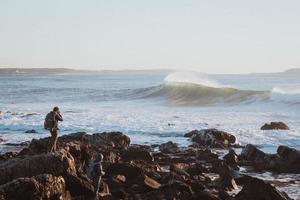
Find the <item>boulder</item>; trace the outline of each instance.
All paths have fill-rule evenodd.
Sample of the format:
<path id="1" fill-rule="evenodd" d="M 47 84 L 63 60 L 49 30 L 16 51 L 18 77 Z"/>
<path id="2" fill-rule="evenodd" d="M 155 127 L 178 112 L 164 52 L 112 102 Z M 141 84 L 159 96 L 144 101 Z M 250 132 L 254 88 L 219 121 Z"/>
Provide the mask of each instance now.
<path id="1" fill-rule="evenodd" d="M 153 161 L 153 158 L 150 152 L 146 150 L 139 149 L 133 148 L 129 148 L 131 149 L 125 150 L 126 151 L 122 152 L 122 156 L 121 156 L 124 161 L 139 160 L 149 161 L 149 162 Z"/>
<path id="2" fill-rule="evenodd" d="M 252 200 L 256 199 L 267 200 L 288 200 L 291 198 L 289 198 L 284 194 L 279 191 L 269 183 L 266 183 L 262 180 L 255 178 L 249 178 L 248 176 L 248 180 L 245 184 L 242 189 L 235 197 L 236 200 Z"/>
<path id="3" fill-rule="evenodd" d="M 264 163 L 265 161 L 266 154 L 262 151 L 260 150 L 255 146 L 251 144 L 247 144 L 245 148 L 242 151 L 239 157 L 240 157 L 241 160 L 245 160 L 254 162 L 259 163 Z"/>
<path id="4" fill-rule="evenodd" d="M 191 137 L 191 140 L 196 143 L 207 147 L 218 148 L 226 148 L 231 145 L 233 145 L 236 141 L 236 140 L 235 136 L 229 133 L 215 129 L 205 129 L 198 131 L 199 130 L 194 130 L 186 134 L 185 133 L 185 137 Z"/>
<path id="5" fill-rule="evenodd" d="M 59 176 L 72 175 L 76 176 L 75 162 L 73 158 L 70 153 L 64 150 L 62 150 L 54 154 L 50 153 L 46 154 L 42 154 L 30 156 L 23 158 L 16 158 L 8 160 L 5 162 L 0 163 L 0 184 L 3 184 L 14 179 L 21 177 L 30 177 L 44 173 L 51 174 L 55 176 Z"/>
<path id="6" fill-rule="evenodd" d="M 0 186 L 0 194 L 3 194 L 1 199 L 14 200 L 20 200 L 18 199 L 27 200 L 37 199 L 50 200 L 71 200 L 71 195 L 66 189 L 65 181 L 62 176 L 57 177 L 50 174 L 42 174 L 30 178 L 24 177 L 16 179 Z"/>
<path id="7" fill-rule="evenodd" d="M 273 170 L 284 173 L 300 173 L 300 151 L 286 146 L 279 146 L 277 150 L 277 152 L 278 156 L 276 160 L 276 164 L 274 165 Z"/>
<path id="8" fill-rule="evenodd" d="M 177 144 L 172 142 L 173 141 L 169 141 L 169 142 L 161 144 L 159 147 L 159 150 L 164 153 L 175 153 L 179 151 L 179 148 Z"/>
<path id="9" fill-rule="evenodd" d="M 289 128 L 285 123 L 281 122 L 272 122 L 269 124 L 265 123 L 261 128 L 261 130 L 278 130 L 276 129 L 285 130 L 289 130 Z"/>
<path id="10" fill-rule="evenodd" d="M 32 129 L 30 130 L 25 131 L 25 133 L 38 133 L 36 130 Z"/>
<path id="11" fill-rule="evenodd" d="M 64 135 L 60 137 L 59 137 L 57 142 L 58 148 L 63 148 L 65 147 L 67 143 L 74 142 L 79 142 L 82 146 L 89 144 L 91 145 L 93 149 L 97 152 L 102 149 L 114 148 L 119 149 L 127 149 L 130 143 L 130 138 L 120 132 L 110 132 L 98 133 L 91 135 L 88 134 L 84 132 L 76 132 L 78 133 L 73 133 L 68 135 Z M 47 137 L 49 138 L 37 139 L 33 139 L 30 144 L 29 147 L 34 153 L 44 153 L 48 151 L 51 137 Z"/>

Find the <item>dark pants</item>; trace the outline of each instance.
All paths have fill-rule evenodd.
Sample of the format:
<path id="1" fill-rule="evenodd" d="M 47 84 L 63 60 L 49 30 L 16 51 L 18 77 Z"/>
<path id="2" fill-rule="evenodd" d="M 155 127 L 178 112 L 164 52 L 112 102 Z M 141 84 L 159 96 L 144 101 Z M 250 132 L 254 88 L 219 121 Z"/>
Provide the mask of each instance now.
<path id="1" fill-rule="evenodd" d="M 94 199 L 97 200 L 98 200 L 98 194 L 100 186 L 101 180 L 101 176 L 97 176 L 93 177 L 94 192 Z"/>
<path id="2" fill-rule="evenodd" d="M 58 133 L 58 129 L 53 128 L 53 129 L 50 130 L 51 136 L 50 146 L 50 150 L 48 151 L 52 152 L 56 152 L 57 143 Z"/>

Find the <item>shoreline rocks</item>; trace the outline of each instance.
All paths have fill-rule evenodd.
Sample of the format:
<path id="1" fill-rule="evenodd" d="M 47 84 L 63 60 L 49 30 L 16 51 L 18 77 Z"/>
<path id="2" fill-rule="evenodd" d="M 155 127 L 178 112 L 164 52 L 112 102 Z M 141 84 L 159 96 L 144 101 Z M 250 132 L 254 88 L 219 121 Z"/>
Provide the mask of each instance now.
<path id="1" fill-rule="evenodd" d="M 203 129 L 201 130 L 194 130 L 190 132 L 185 134 L 184 137 L 188 137 L 191 138 L 191 141 L 200 145 L 202 145 L 206 147 L 214 148 L 218 148 L 225 149 L 229 147 L 230 146 L 235 144 L 236 140 L 235 136 L 229 133 L 215 129 Z"/>
<path id="2" fill-rule="evenodd" d="M 20 199 L 16 194 L 24 193 L 21 199 L 58 199 L 64 200 L 75 199 L 90 199 L 94 190 L 91 180 L 85 174 L 86 167 L 93 158 L 99 153 L 104 154 L 103 168 L 106 173 L 102 178 L 99 195 L 100 199 L 175 199 L 179 200 L 198 199 L 248 200 L 250 198 L 263 197 L 271 199 L 276 197 L 276 200 L 284 200 L 289 199 L 272 186 L 259 179 L 255 180 L 250 179 L 244 182 L 238 181 L 239 167 L 246 163 L 250 165 L 264 162 L 271 163 L 274 159 L 281 163 L 284 162 L 291 166 L 298 163 L 298 151 L 284 146 L 279 147 L 276 159 L 261 151 L 252 145 L 247 145 L 241 155 L 237 156 L 234 150 L 230 149 L 223 159 L 213 152 L 211 147 L 226 149 L 225 143 L 234 144 L 236 140 L 231 134 L 213 129 L 209 129 L 202 131 L 195 131 L 188 134 L 189 138 L 200 137 L 197 144 L 189 147 L 180 147 L 171 141 L 154 147 L 145 145 L 130 145 L 130 138 L 120 132 L 98 133 L 92 135 L 82 132 L 62 136 L 58 138 L 58 152 L 46 154 L 50 138 L 44 138 L 37 140 L 32 140 L 30 144 L 21 151 L 0 161 L 0 199 Z M 252 192 L 258 187 L 271 192 L 261 196 Z M 239 185 L 244 187 L 236 196 L 228 191 L 236 190 Z M 154 150 L 158 147 L 160 151 Z"/>
<path id="3" fill-rule="evenodd" d="M 272 122 L 269 124 L 265 123 L 261 128 L 261 130 L 289 130 L 289 128 L 285 123 L 281 122 Z"/>

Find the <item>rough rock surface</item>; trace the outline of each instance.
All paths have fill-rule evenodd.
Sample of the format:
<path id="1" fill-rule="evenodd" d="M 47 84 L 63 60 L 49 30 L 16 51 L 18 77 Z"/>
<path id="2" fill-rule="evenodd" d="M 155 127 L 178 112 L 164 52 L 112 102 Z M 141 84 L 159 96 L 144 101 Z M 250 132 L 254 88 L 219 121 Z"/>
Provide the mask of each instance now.
<path id="1" fill-rule="evenodd" d="M 26 200 L 36 199 L 51 200 L 71 200 L 71 195 L 66 189 L 65 181 L 62 176 L 57 177 L 50 174 L 43 174 L 29 178 L 25 177 L 16 179 L 0 186 L 0 199 L 15 200 L 21 200 L 19 199 Z"/>
<path id="2" fill-rule="evenodd" d="M 268 183 L 266 183 L 262 180 L 255 178 L 248 178 L 248 180 L 243 187 L 243 189 L 236 195 L 235 199 L 238 200 L 256 200 L 254 199 L 261 200 L 286 200 L 290 199 L 287 196 L 280 192 L 274 187 Z"/>
<path id="3" fill-rule="evenodd" d="M 279 173 L 300 173 L 300 151 L 297 150 L 286 146 L 279 146 L 277 150 L 277 154 L 266 154 L 253 145 L 249 144 L 242 150 L 242 151 L 240 155 L 239 156 L 239 164 L 242 165 L 252 166 L 256 169 L 261 170 L 266 170 L 273 171 Z"/>
<path id="4" fill-rule="evenodd" d="M 285 130 L 289 130 L 289 128 L 285 123 L 281 122 L 270 122 L 272 123 L 268 124 L 267 123 L 262 126 L 261 129 L 262 130 L 274 130 L 278 129 Z"/>
<path id="5" fill-rule="evenodd" d="M 156 146 L 138 145 L 130 145 L 130 138 L 118 132 L 89 135 L 85 133 L 76 133 L 59 137 L 58 142 L 58 153 L 44 153 L 48 149 L 49 137 L 32 141 L 28 148 L 24 148 L 18 153 L 8 153 L 0 162 L 0 199 L 21 199 L 10 191 L 14 190 L 24 192 L 24 199 L 59 199 L 63 200 L 74 199 L 91 199 L 94 189 L 91 181 L 85 174 L 87 166 L 92 159 L 99 153 L 104 154 L 103 167 L 105 174 L 102 178 L 99 195 L 99 199 L 150 199 L 169 199 L 186 200 L 190 199 L 233 200 L 235 195 L 227 191 L 237 188 L 237 184 L 245 185 L 242 193 L 236 198 L 247 198 L 252 188 L 259 187 L 262 183 L 258 181 L 249 186 L 247 182 L 237 178 L 239 166 L 245 164 L 270 163 L 264 168 L 271 169 L 272 163 L 285 163 L 298 166 L 298 151 L 283 146 L 278 149 L 278 155 L 267 155 L 252 145 L 248 145 L 238 157 L 231 148 L 223 160 L 211 147 L 223 147 L 226 142 L 235 142 L 232 136 L 214 129 L 200 133 L 196 131 L 188 135 L 192 137 L 199 134 L 210 135 L 213 139 L 212 141 L 204 140 L 201 135 L 201 144 L 198 143 L 189 147 L 178 147 L 175 143 L 171 142 Z M 284 195 L 275 190 L 277 195 Z M 155 150 L 158 146 L 160 151 Z"/>
<path id="6" fill-rule="evenodd" d="M 192 141 L 196 143 L 207 147 L 218 148 L 227 148 L 231 145 L 233 145 L 236 141 L 236 140 L 235 136 L 229 133 L 215 129 L 205 129 L 198 131 L 199 130 L 194 130 L 190 132 L 185 134 L 184 137 L 190 137 Z"/>

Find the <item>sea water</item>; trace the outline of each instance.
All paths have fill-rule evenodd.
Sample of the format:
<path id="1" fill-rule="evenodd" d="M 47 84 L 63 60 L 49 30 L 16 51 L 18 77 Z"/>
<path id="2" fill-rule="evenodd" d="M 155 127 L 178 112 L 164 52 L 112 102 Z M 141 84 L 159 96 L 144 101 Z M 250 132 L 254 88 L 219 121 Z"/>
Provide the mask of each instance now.
<path id="1" fill-rule="evenodd" d="M 193 129 L 215 128 L 229 132 L 235 135 L 240 144 L 256 144 L 265 152 L 274 153 L 279 145 L 286 145 L 300 150 L 300 75 L 271 74 L 225 75 L 206 75 L 194 72 L 173 72 L 169 74 L 161 73 L 150 74 L 145 72 L 141 74 L 121 73 L 86 75 L 29 75 L 23 74 L 0 76 L 0 137 L 7 143 L 17 143 L 51 135 L 43 127 L 43 122 L 46 115 L 55 106 L 59 106 L 64 119 L 60 126 L 60 134 L 66 134 L 81 131 L 92 133 L 108 131 L 120 131 L 130 136 L 132 143 L 149 144 L 158 144 L 172 140 L 183 147 L 191 143 L 182 136 Z M 282 121 L 290 127 L 289 131 L 282 130 L 266 131 L 259 130 L 262 125 L 272 121 Z M 295 176 L 294 184 L 288 184 L 288 189 L 293 191 L 288 193 L 296 198 L 300 193 L 291 188 L 300 183 L 299 176 Z M 38 133 L 25 133 L 25 131 L 35 129 Z M 3 144 L 0 147 L 1 152 L 7 150 Z"/>

